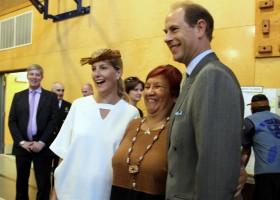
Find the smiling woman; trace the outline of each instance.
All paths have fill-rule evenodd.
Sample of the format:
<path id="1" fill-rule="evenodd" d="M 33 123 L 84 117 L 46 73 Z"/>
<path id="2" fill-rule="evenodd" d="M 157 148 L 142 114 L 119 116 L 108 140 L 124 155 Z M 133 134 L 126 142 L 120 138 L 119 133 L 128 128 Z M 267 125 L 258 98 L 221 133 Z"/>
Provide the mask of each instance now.
<path id="1" fill-rule="evenodd" d="M 55 189 L 51 199 L 97 199 L 108 200 L 110 196 L 112 177 L 111 159 L 122 138 L 128 123 L 134 119 L 139 117 L 139 113 L 137 109 L 122 99 L 124 93 L 122 79 L 121 80 L 123 66 L 119 50 L 101 49 L 94 52 L 91 57 L 81 58 L 81 65 L 90 64 L 92 69 L 92 77 L 96 90 L 94 95 L 83 97 L 74 101 L 69 112 L 57 137 L 50 148 L 61 158 L 61 162 L 54 172 L 55 182 Z"/>
<path id="2" fill-rule="evenodd" d="M 178 69 L 171 65 L 163 65 L 155 68 L 148 74 L 143 92 L 144 101 L 147 111 L 147 117 L 135 120 L 130 123 L 120 146 L 113 157 L 112 161 L 113 171 L 113 183 L 111 195 L 111 200 L 165 200 L 165 187 L 167 172 L 166 150 L 167 134 L 167 128 L 171 111 L 179 94 L 182 75 Z"/>

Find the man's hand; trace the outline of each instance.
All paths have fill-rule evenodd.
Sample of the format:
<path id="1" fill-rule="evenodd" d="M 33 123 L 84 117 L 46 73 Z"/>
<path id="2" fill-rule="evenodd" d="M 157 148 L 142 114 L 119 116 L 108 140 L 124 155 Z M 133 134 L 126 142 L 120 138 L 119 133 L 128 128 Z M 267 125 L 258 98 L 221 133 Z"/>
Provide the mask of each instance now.
<path id="1" fill-rule="evenodd" d="M 42 143 L 35 141 L 34 140 L 31 146 L 31 151 L 32 151 L 36 153 L 40 152 L 44 147 L 44 143 L 43 145 Z"/>
<path id="2" fill-rule="evenodd" d="M 240 175 L 238 181 L 238 185 L 236 189 L 237 190 L 234 196 L 235 197 L 237 197 L 241 192 L 247 180 L 248 176 L 248 175 L 245 169 L 245 164 L 247 164 L 248 156 L 249 155 L 244 154 L 241 156 L 241 160 Z"/>
<path id="3" fill-rule="evenodd" d="M 31 147 L 33 143 L 34 142 L 24 141 L 24 143 L 20 145 L 20 146 L 30 153 L 31 153 Z"/>

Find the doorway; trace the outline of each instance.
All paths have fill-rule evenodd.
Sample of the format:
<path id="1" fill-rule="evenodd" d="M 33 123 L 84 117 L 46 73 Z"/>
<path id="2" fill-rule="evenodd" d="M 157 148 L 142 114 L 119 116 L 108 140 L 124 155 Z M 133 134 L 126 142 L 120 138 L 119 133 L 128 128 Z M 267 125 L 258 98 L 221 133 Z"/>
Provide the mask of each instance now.
<path id="1" fill-rule="evenodd" d="M 0 124 L 0 154 L 10 154 L 12 153 L 12 149 L 13 141 L 8 125 L 8 121 L 9 113 L 14 94 L 17 92 L 21 91 L 28 88 L 27 72 L 17 71 L 18 72 L 0 73 L 0 111 L 1 115 Z"/>

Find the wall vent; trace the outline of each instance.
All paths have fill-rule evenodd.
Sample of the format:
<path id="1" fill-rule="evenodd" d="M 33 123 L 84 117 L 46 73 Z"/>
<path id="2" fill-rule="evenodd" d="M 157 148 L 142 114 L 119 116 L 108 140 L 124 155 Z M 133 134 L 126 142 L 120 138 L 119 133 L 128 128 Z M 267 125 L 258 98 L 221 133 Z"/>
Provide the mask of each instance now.
<path id="1" fill-rule="evenodd" d="M 0 21 L 0 50 L 4 50 L 18 47 L 28 45 L 32 43 L 32 27 L 33 15 L 33 11 L 29 11 L 31 12 L 24 13 L 20 15 L 14 16 L 14 17 L 3 20 Z"/>

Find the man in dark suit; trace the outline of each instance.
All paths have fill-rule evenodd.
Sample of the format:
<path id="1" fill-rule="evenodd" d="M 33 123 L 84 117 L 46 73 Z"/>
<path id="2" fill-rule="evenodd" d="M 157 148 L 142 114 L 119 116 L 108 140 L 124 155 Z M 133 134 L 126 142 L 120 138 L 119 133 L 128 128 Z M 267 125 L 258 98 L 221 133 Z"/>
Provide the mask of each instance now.
<path id="1" fill-rule="evenodd" d="M 165 41 L 173 55 L 173 59 L 178 62 L 185 64 L 187 73 L 189 77 L 184 85 L 171 114 L 168 135 L 168 172 L 166 190 L 166 199 L 219 200 L 232 200 L 234 198 L 239 176 L 241 159 L 241 137 L 244 106 L 243 99 L 239 84 L 234 74 L 228 67 L 221 63 L 216 55 L 211 49 L 210 43 L 212 36 L 214 22 L 210 13 L 200 5 L 188 2 L 174 4 L 165 21 L 165 30 L 166 36 Z M 236 195 L 236 199 L 242 199 L 241 195 Z"/>
<path id="2" fill-rule="evenodd" d="M 58 127 L 57 125 L 56 131 L 57 135 L 59 133 L 61 126 L 62 128 L 63 123 L 66 118 L 71 106 L 71 103 L 63 99 L 65 89 L 63 83 L 59 82 L 54 82 L 52 85 L 51 91 L 57 94 L 57 96 L 59 108 Z M 59 158 L 57 155 L 54 155 L 53 162 L 52 170 L 54 171 L 57 166 L 58 166 Z"/>
<path id="3" fill-rule="evenodd" d="M 32 64 L 27 69 L 27 78 L 29 82 L 29 89 L 24 90 L 15 94 L 12 103 L 9 118 L 9 126 L 14 142 L 12 153 L 15 155 L 16 161 L 17 176 L 16 185 L 16 200 L 28 200 L 28 183 L 30 172 L 32 162 L 33 162 L 35 177 L 38 190 L 37 195 L 37 199 L 44 200 L 49 200 L 50 190 L 50 179 L 51 165 L 53 154 L 49 147 L 53 140 L 55 135 L 54 132 L 57 125 L 58 113 L 58 103 L 56 94 L 46 90 L 41 87 L 41 82 L 43 78 L 43 69 L 40 65 Z"/>

